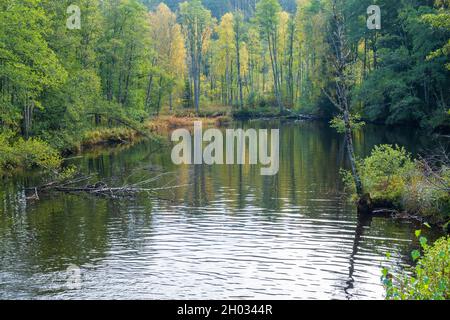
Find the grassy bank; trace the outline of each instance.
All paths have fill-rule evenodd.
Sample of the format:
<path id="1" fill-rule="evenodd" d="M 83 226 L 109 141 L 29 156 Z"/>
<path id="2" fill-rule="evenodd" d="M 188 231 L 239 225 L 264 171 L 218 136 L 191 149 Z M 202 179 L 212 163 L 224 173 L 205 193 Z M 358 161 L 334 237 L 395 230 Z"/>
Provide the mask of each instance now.
<path id="1" fill-rule="evenodd" d="M 204 112 L 209 116 L 196 116 L 191 110 L 182 110 L 184 111 L 166 115 L 158 116 L 138 124 L 134 123 L 130 126 L 125 126 L 119 123 L 115 126 L 101 126 L 87 130 L 83 133 L 72 134 L 69 139 L 64 140 L 66 143 L 61 143 L 62 139 L 53 145 L 51 143 L 52 139 L 44 140 L 38 137 L 33 137 L 27 140 L 11 131 L 4 131 L 0 132 L 0 176 L 11 172 L 17 169 L 28 169 L 37 168 L 52 172 L 58 172 L 63 161 L 62 155 L 75 154 L 102 146 L 110 146 L 133 143 L 148 136 L 156 137 L 161 136 L 165 136 L 170 133 L 172 129 L 181 128 L 193 129 L 194 122 L 201 121 L 204 127 L 221 126 L 225 125 L 232 120 L 225 112 L 214 113 Z"/>
<path id="2" fill-rule="evenodd" d="M 157 134 L 165 134 L 174 129 L 179 128 L 183 128 L 190 129 L 193 127 L 194 123 L 198 121 L 202 122 L 203 126 L 221 126 L 225 125 L 231 121 L 231 118 L 227 115 L 218 115 L 206 117 L 196 116 L 192 114 L 188 115 L 180 114 L 175 115 L 164 115 L 148 120 L 145 124 L 145 128 L 151 132 Z"/>
<path id="3" fill-rule="evenodd" d="M 81 150 L 103 145 L 113 145 L 125 143 L 131 143 L 143 138 L 147 135 L 157 136 L 166 135 L 172 130 L 178 128 L 185 128 L 189 129 L 193 127 L 194 122 L 198 121 L 202 122 L 203 126 L 221 126 L 226 124 L 232 119 L 225 115 L 212 115 L 208 117 L 195 116 L 194 114 L 186 112 L 174 115 L 161 115 L 150 119 L 139 125 L 137 129 L 133 129 L 128 127 L 105 127 L 87 131 L 83 136 L 79 149 Z"/>
<path id="4" fill-rule="evenodd" d="M 312 115 L 303 115 L 287 110 L 281 112 L 278 108 L 272 107 L 234 108 L 228 106 L 206 105 L 197 113 L 192 109 L 178 109 L 170 111 L 166 107 L 161 114 L 145 121 L 140 127 L 144 130 L 154 134 L 165 134 L 171 130 L 184 127 L 189 129 L 193 127 L 194 122 L 201 121 L 204 126 L 224 126 L 234 119 L 239 120 L 265 118 L 279 118 L 300 117 L 313 119 L 317 118 Z M 80 147 L 88 147 L 105 144 L 112 144 L 133 141 L 140 136 L 139 133 L 134 132 L 128 128 L 114 128 L 107 128 L 95 129 L 87 132 L 84 137 Z"/>
<path id="5" fill-rule="evenodd" d="M 137 125 L 139 131 L 126 127 L 104 127 L 87 131 L 79 144 L 75 149 L 79 151 L 88 148 L 104 145 L 110 145 L 133 142 L 143 137 L 142 132 L 157 135 L 167 135 L 172 129 L 182 128 L 193 129 L 194 122 L 201 121 L 203 126 L 210 127 L 214 126 L 218 127 L 227 125 L 234 119 L 278 118 L 295 117 L 300 116 L 289 111 L 280 112 L 279 109 L 273 107 L 261 108 L 250 108 L 239 109 L 226 106 L 215 106 L 205 106 L 200 112 L 196 113 L 194 109 L 179 109 L 172 111 L 168 110 L 164 110 L 163 114 L 151 118 Z"/>
<path id="6" fill-rule="evenodd" d="M 4 131 L 0 133 L 0 176 L 6 175 L 15 169 L 31 169 L 37 167 L 50 172 L 55 172 L 60 168 L 62 161 L 60 154 L 46 142 L 38 138 L 33 138 L 26 140 L 22 138 L 17 138 L 13 132 L 9 131 Z"/>
<path id="7" fill-rule="evenodd" d="M 433 160 L 415 159 L 402 147 L 386 145 L 375 146 L 370 156 L 358 161 L 357 165 L 362 181 L 364 192 L 370 195 L 372 206 L 376 208 L 392 209 L 402 213 L 418 216 L 432 223 L 447 227 L 450 219 L 450 166 L 445 155 L 440 156 L 436 155 Z M 343 170 L 343 177 L 347 189 L 355 193 L 355 186 L 350 172 Z"/>
<path id="8" fill-rule="evenodd" d="M 112 128 L 102 128 L 94 130 L 89 131 L 85 133 L 81 142 L 81 148 L 88 148 L 93 147 L 98 145 L 111 144 L 115 144 L 128 143 L 134 141 L 139 137 L 139 133 L 132 129 L 123 127 L 116 127 Z"/>

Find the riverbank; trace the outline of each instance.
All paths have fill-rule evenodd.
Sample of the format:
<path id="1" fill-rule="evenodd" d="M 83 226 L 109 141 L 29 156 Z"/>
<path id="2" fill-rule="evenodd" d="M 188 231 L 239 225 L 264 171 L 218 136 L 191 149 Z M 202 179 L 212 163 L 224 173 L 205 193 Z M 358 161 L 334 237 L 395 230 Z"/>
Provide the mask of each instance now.
<path id="1" fill-rule="evenodd" d="M 443 227 L 447 232 L 449 231 L 450 211 L 450 165 L 447 154 L 435 154 L 428 159 L 420 158 L 415 159 L 403 147 L 388 145 L 376 145 L 372 151 L 371 155 L 356 162 L 369 210 L 369 214 L 386 212 L 401 217 L 412 217 L 437 226 Z M 351 172 L 343 170 L 342 174 L 347 191 L 352 192 L 356 201 L 355 188 Z"/>
<path id="2" fill-rule="evenodd" d="M 233 120 L 278 119 L 326 120 L 314 115 L 302 114 L 285 109 L 282 113 L 278 108 L 269 107 L 247 108 L 240 109 L 219 105 L 210 105 L 203 108 L 198 112 L 192 109 L 180 109 L 175 111 L 165 110 L 163 114 L 148 119 L 144 119 L 139 122 L 117 116 L 111 117 L 106 114 L 100 114 L 95 117 L 95 124 L 91 124 L 87 129 L 78 128 L 74 131 L 56 132 L 43 132 L 44 136 L 32 137 L 28 141 L 16 133 L 5 131 L 0 132 L 0 139 L 2 143 L 0 155 L 0 175 L 19 169 L 39 168 L 57 171 L 62 162 L 63 157 L 69 157 L 102 146 L 111 146 L 134 143 L 146 137 L 159 139 L 160 135 L 165 135 L 171 130 L 182 127 L 191 128 L 196 121 L 201 121 L 204 126 L 224 126 Z M 50 159 L 46 159 L 45 154 L 49 155 Z"/>
<path id="3" fill-rule="evenodd" d="M 113 145 L 127 143 L 132 143 L 150 135 L 154 138 L 157 138 L 162 135 L 165 135 L 174 129 L 184 127 L 189 128 L 193 126 L 194 122 L 200 121 L 206 126 L 222 126 L 233 120 L 225 115 L 215 115 L 207 117 L 203 117 L 190 115 L 161 115 L 147 120 L 140 124 L 138 129 L 135 129 L 127 127 L 105 127 L 87 131 L 84 135 L 80 145 L 79 151 L 103 145 Z"/>
<path id="4" fill-rule="evenodd" d="M 165 115 L 154 118 L 147 121 L 144 126 L 146 128 L 152 133 L 160 135 L 161 134 L 166 134 L 174 129 L 181 128 L 186 128 L 188 129 L 193 127 L 194 123 L 200 121 L 205 126 L 216 126 L 220 127 L 225 125 L 232 121 L 231 117 L 225 114 L 225 115 L 219 114 L 221 115 L 212 115 L 207 117 L 195 116 L 173 115 Z"/>
<path id="5" fill-rule="evenodd" d="M 389 212 L 402 217 L 412 217 L 443 227 L 448 228 L 450 201 L 448 190 L 450 171 L 447 165 L 438 169 L 434 164 L 429 164 L 423 161 L 415 160 L 402 148 L 381 146 L 374 149 L 371 156 L 359 161 L 358 165 L 365 191 L 369 196 L 371 206 L 374 212 Z M 244 115 L 263 119 L 280 118 L 280 114 L 272 108 L 268 111 L 264 109 L 256 109 L 251 112 L 239 110 L 228 113 L 226 108 L 221 108 L 216 114 L 206 110 L 202 116 L 196 116 L 191 110 L 183 110 L 177 113 L 160 115 L 137 124 L 125 125 L 114 127 L 103 126 L 86 131 L 82 136 L 78 145 L 70 150 L 69 155 L 80 154 L 102 147 L 114 148 L 120 145 L 131 145 L 148 137 L 162 141 L 176 128 L 193 128 L 194 122 L 201 121 L 205 127 L 221 127 L 238 118 L 248 119 Z M 27 140 L 16 138 L 11 133 L 1 135 L 0 170 L 9 174 L 14 173 L 14 169 L 21 168 L 27 170 L 35 167 L 57 175 L 64 161 L 62 157 L 63 152 L 59 152 L 44 141 L 37 138 Z M 288 112 L 283 117 L 288 118 L 310 120 L 318 120 L 320 118 Z M 354 189 L 348 172 L 343 174 L 348 193 L 353 193 Z"/>
<path id="6" fill-rule="evenodd" d="M 293 111 L 289 109 L 285 109 L 281 111 L 277 108 L 244 108 L 242 109 L 233 109 L 229 115 L 234 119 L 239 120 L 262 119 L 288 119 L 311 120 L 320 120 L 327 121 L 331 119 L 324 118 L 317 115 L 311 114 L 306 114 Z"/>
<path id="7" fill-rule="evenodd" d="M 287 110 L 281 113 L 277 109 L 273 108 L 245 109 L 241 110 L 222 107 L 217 110 L 203 110 L 197 114 L 192 110 L 183 110 L 168 114 L 160 115 L 145 121 L 141 124 L 141 130 L 146 133 L 158 136 L 165 135 L 174 129 L 181 128 L 192 128 L 195 121 L 200 121 L 205 126 L 214 126 L 219 127 L 224 126 L 234 120 L 265 119 L 291 119 L 314 120 L 323 120 L 322 118 L 312 115 L 294 113 Z M 111 145 L 123 143 L 130 143 L 145 136 L 142 132 L 138 132 L 130 128 L 120 127 L 106 128 L 96 129 L 89 131 L 85 134 L 81 144 L 81 149 L 91 148 L 99 145 L 103 145 L 107 144 Z"/>
<path id="8" fill-rule="evenodd" d="M 149 137 L 153 139 L 160 139 L 162 135 L 167 135 L 171 130 L 182 127 L 189 128 L 193 127 L 194 122 L 201 121 L 204 126 L 222 126 L 232 121 L 231 117 L 225 113 L 205 113 L 205 116 L 197 116 L 187 111 L 186 112 L 169 115 L 162 115 L 146 120 L 139 124 L 124 125 L 129 123 L 124 121 L 113 126 L 107 125 L 95 127 L 86 131 L 78 138 L 74 137 L 76 142 L 69 145 L 64 145 L 59 148 L 51 145 L 50 141 L 46 141 L 38 137 L 32 137 L 27 140 L 9 131 L 0 132 L 0 176 L 13 173 L 17 169 L 26 169 L 37 168 L 54 172 L 58 171 L 63 161 L 63 156 L 69 156 L 82 153 L 88 150 L 103 146 L 111 146 L 134 143 L 144 138 Z"/>

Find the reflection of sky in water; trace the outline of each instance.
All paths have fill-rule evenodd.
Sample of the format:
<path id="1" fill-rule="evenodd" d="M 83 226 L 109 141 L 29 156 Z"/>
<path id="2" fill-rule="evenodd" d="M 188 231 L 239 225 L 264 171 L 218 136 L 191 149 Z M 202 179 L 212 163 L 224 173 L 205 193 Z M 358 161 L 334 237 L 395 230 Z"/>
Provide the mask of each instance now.
<path id="1" fill-rule="evenodd" d="M 163 185 L 173 181 L 190 186 L 162 192 L 159 197 L 166 200 L 154 200 L 144 197 L 119 201 L 80 195 L 51 194 L 35 204 L 25 203 L 23 193 L 17 192 L 17 185 L 33 183 L 27 179 L 10 180 L 0 187 L 0 277 L 0 298 L 145 298 L 164 299 L 187 298 L 267 298 L 271 299 L 288 298 L 382 298 L 384 291 L 380 283 L 381 268 L 386 252 L 393 252 L 392 263 L 396 269 L 409 262 L 408 253 L 412 250 L 415 226 L 409 222 L 375 218 L 371 220 L 358 219 L 354 209 L 342 197 L 339 169 L 344 158 L 342 138 L 321 124 L 293 123 L 281 125 L 280 172 L 276 177 L 262 177 L 257 166 L 173 166 L 170 161 L 170 148 L 158 148 L 148 143 L 143 143 L 116 153 L 103 153 L 77 160 L 87 173 L 99 172 L 102 179 L 117 185 L 139 181 L 157 175 L 160 170 L 175 172 L 157 183 Z M 359 152 L 367 152 L 374 144 L 394 141 L 419 145 L 413 138 L 368 128 L 369 134 L 356 135 L 356 147 Z M 82 266 L 82 290 L 66 290 L 64 269 L 71 264 Z M 252 122 L 251 126 L 258 127 L 260 122 Z"/>

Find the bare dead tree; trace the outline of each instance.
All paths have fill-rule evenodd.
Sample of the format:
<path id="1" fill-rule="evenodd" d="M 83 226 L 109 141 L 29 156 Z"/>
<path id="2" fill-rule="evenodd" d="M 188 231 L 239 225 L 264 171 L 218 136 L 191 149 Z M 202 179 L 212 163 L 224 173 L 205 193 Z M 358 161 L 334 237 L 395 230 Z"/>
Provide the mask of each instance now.
<path id="1" fill-rule="evenodd" d="M 347 144 L 347 155 L 350 162 L 352 173 L 356 188 L 356 192 L 360 199 L 364 197 L 364 192 L 360 176 L 357 168 L 353 144 L 352 130 L 350 114 L 350 91 L 354 81 L 348 71 L 352 63 L 353 58 L 351 49 L 346 37 L 345 22 L 345 18 L 342 12 L 342 0 L 331 0 L 331 14 L 328 32 L 329 36 L 330 54 L 328 59 L 334 74 L 335 84 L 332 92 L 328 92 L 324 89 L 324 93 L 332 103 L 341 113 L 345 126 L 344 132 Z"/>
<path id="2" fill-rule="evenodd" d="M 235 11 L 233 25 L 235 36 L 236 58 L 237 77 L 239 90 L 239 105 L 240 109 L 243 109 L 243 87 L 241 71 L 241 63 L 240 54 L 241 46 L 240 48 L 242 38 L 244 17 L 241 11 Z"/>
<path id="3" fill-rule="evenodd" d="M 442 191 L 450 193 L 450 185 L 447 178 L 445 178 L 447 173 L 450 168 L 450 159 L 448 151 L 446 147 L 441 145 L 433 151 L 430 151 L 427 155 L 423 157 L 421 156 L 417 162 L 424 173 L 424 177 L 428 183 L 430 185 L 436 190 Z"/>

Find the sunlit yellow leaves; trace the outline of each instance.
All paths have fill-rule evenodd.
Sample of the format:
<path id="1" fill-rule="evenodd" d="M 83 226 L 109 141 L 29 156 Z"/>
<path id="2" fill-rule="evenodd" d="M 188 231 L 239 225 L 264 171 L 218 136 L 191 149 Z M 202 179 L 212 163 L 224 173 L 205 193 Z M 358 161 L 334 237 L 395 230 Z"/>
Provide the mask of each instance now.
<path id="1" fill-rule="evenodd" d="M 177 21 L 176 15 L 162 2 L 157 8 L 156 11 L 149 14 L 149 20 L 151 27 L 152 43 L 157 55 L 158 64 L 164 69 L 164 71 L 173 77 L 180 76 L 186 71 L 185 60 L 186 52 L 184 44 L 184 39 L 181 32 L 181 28 Z"/>

